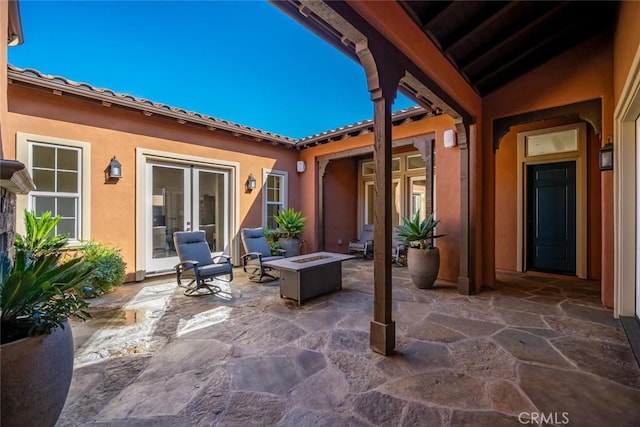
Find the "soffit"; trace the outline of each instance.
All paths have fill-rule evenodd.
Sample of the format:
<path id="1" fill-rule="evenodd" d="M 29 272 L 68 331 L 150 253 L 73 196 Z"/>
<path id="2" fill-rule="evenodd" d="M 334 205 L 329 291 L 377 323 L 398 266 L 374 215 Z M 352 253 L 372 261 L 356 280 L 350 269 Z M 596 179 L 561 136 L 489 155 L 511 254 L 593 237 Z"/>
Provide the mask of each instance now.
<path id="1" fill-rule="evenodd" d="M 481 96 L 485 96 L 595 35 L 613 28 L 619 1 L 401 1 L 397 2 L 475 90 Z"/>

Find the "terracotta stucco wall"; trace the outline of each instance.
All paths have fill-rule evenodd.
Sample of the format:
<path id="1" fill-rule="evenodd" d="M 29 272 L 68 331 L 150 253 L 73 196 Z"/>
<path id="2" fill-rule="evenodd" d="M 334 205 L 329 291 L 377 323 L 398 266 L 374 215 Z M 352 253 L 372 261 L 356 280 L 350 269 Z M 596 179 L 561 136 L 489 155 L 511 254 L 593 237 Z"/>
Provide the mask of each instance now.
<path id="1" fill-rule="evenodd" d="M 20 132 L 91 143 L 91 217 L 91 238 L 121 247 L 130 274 L 138 269 L 135 264 L 136 244 L 136 197 L 136 176 L 144 171 L 136 171 L 136 147 L 212 159 L 239 163 L 238 177 L 239 181 L 239 227 L 254 227 L 262 225 L 262 194 L 260 190 L 263 169 L 276 169 L 289 172 L 289 205 L 300 209 L 299 188 L 295 165 L 298 158 L 297 151 L 233 137 L 221 132 L 213 132 L 201 127 L 180 124 L 176 121 L 157 117 L 147 117 L 138 112 L 108 107 L 65 96 L 58 96 L 47 92 L 10 85 L 9 90 L 9 131 L 11 138 L 3 143 L 7 158 L 16 158 L 16 133 Z M 116 184 L 106 184 L 104 176 L 104 171 L 114 154 L 122 164 L 124 177 Z M 244 192 L 244 183 L 250 172 L 258 180 L 258 189 L 250 193 Z"/>
<path id="2" fill-rule="evenodd" d="M 604 34 L 586 42 L 486 97 L 484 101 L 484 141 L 492 141 L 492 123 L 494 119 L 597 98 L 602 99 L 602 135 L 612 135 L 613 96 L 612 75 L 612 55 L 609 36 Z M 513 256 L 515 249 L 513 245 L 513 218 L 515 214 L 513 203 L 507 202 L 509 196 L 514 190 L 511 180 L 515 175 L 515 163 L 509 159 L 510 139 L 516 135 L 508 135 L 502 142 L 495 158 L 495 178 L 496 208 L 496 246 L 497 268 L 512 269 L 515 263 Z M 595 234 L 601 235 L 603 229 L 607 227 L 606 208 L 599 215 L 597 211 L 602 208 L 593 204 L 600 201 L 601 179 L 604 183 L 606 173 L 598 177 L 593 174 L 598 174 L 594 157 L 602 142 L 592 136 L 589 141 L 589 193 L 590 197 L 588 209 L 589 221 L 589 273 L 594 278 L 601 277 L 604 304 L 613 304 L 604 297 L 612 288 L 612 267 L 613 253 Z M 506 223 L 511 230 L 498 230 L 498 226 L 503 229 Z M 606 206 L 607 200 L 603 197 L 601 206 Z M 541 128 L 544 124 L 530 126 Z M 505 201 L 509 209 L 504 208 Z M 601 263 L 600 269 L 595 265 Z"/>
<path id="3" fill-rule="evenodd" d="M 326 191 L 325 202 L 326 206 L 325 213 L 325 249 L 330 252 L 345 253 L 347 249 L 349 239 L 357 238 L 359 234 L 357 230 L 358 195 L 358 177 L 357 160 L 352 158 L 333 160 L 328 167 L 325 177 L 325 185 Z M 342 241 L 340 245 L 337 240 Z"/>
<path id="4" fill-rule="evenodd" d="M 392 131 L 394 141 L 419 135 L 430 135 L 435 138 L 435 147 L 437 162 L 436 194 L 437 216 L 443 220 L 438 230 L 448 236 L 440 239 L 437 244 L 441 249 L 441 261 L 440 280 L 456 281 L 459 274 L 460 240 L 460 160 L 458 147 L 447 149 L 443 148 L 443 134 L 444 130 L 453 128 L 453 119 L 443 115 L 395 126 Z M 341 252 L 345 250 L 345 242 L 341 247 L 337 245 L 337 239 L 354 238 L 358 236 L 357 223 L 357 205 L 353 205 L 357 198 L 357 171 L 351 172 L 347 160 L 332 160 L 325 176 L 325 190 L 331 193 L 326 202 L 326 216 L 325 249 Z M 300 154 L 307 165 L 307 169 L 300 177 L 302 206 L 309 225 L 313 224 L 317 231 L 320 223 L 318 199 L 308 195 L 317 194 L 318 182 L 318 159 L 324 156 L 364 147 L 371 147 L 373 143 L 373 134 L 365 134 L 336 142 L 305 149 Z M 304 234 L 308 251 L 318 250 L 320 236 L 308 227 Z M 348 218 L 339 229 L 330 220 L 347 211 L 346 206 L 353 206 Z M 352 173 L 356 173 L 352 182 L 347 181 Z M 335 188 L 343 183 L 345 187 L 339 190 Z"/>
<path id="5" fill-rule="evenodd" d="M 619 98 L 627 79 L 631 65 L 639 50 L 640 44 L 640 31 L 638 31 L 638 23 L 640 19 L 640 2 L 636 1 L 621 1 L 613 42 L 613 87 L 616 104 Z"/>
<path id="6" fill-rule="evenodd" d="M 496 205 L 500 207 L 496 212 L 496 269 L 504 271 L 516 271 L 517 261 L 517 184 L 517 133 L 560 126 L 575 123 L 574 121 L 565 119 L 554 119 L 513 127 L 511 131 L 502 138 L 499 150 L 495 153 L 496 169 Z M 600 200 L 600 173 L 598 169 L 598 153 L 601 143 L 594 133 L 593 128 L 589 127 L 587 133 L 587 167 L 588 171 L 587 182 L 587 227 L 588 231 L 587 248 L 588 279 L 600 279 L 601 267 L 600 262 L 601 242 L 600 235 L 601 223 Z"/>

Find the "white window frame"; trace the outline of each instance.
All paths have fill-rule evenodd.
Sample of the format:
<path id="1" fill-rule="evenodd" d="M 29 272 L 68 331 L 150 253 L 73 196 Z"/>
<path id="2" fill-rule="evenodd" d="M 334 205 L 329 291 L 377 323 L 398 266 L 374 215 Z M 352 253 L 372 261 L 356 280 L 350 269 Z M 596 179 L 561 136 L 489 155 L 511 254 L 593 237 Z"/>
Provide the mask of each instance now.
<path id="1" fill-rule="evenodd" d="M 281 209 L 288 209 L 288 172 L 279 170 L 267 169 L 263 169 L 262 193 L 263 195 L 263 217 L 262 221 L 263 227 L 267 228 L 267 221 L 268 205 L 280 205 Z M 275 176 L 280 178 L 282 183 L 281 194 L 281 200 L 277 202 L 268 201 L 267 181 L 269 176 Z"/>
<path id="2" fill-rule="evenodd" d="M 16 159 L 26 165 L 29 171 L 33 176 L 32 146 L 36 145 L 57 147 L 65 149 L 75 149 L 79 151 L 79 173 L 78 202 L 76 206 L 77 216 L 77 239 L 71 239 L 70 244 L 77 243 L 78 241 L 91 239 L 91 213 L 90 209 L 91 203 L 91 143 L 54 137 L 17 132 L 16 137 Z M 16 209 L 21 217 L 24 210 L 33 210 L 33 197 L 38 196 L 64 196 L 68 193 L 48 192 L 39 192 L 37 188 L 28 195 L 18 195 L 16 202 Z M 16 221 L 16 231 L 22 235 L 26 232 L 23 221 Z"/>

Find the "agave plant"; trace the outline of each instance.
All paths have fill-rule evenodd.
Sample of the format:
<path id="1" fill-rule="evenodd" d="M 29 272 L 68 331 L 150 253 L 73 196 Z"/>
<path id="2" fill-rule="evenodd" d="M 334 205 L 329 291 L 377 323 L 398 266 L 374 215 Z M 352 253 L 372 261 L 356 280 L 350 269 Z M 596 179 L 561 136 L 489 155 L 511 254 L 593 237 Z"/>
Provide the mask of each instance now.
<path id="1" fill-rule="evenodd" d="M 298 238 L 304 229 L 304 223 L 307 217 L 303 217 L 301 211 L 297 211 L 291 208 L 281 210 L 274 219 L 278 225 L 278 229 L 280 233 L 280 237 L 287 238 Z"/>
<path id="2" fill-rule="evenodd" d="M 412 219 L 404 217 L 402 218 L 403 224 L 394 226 L 398 232 L 397 235 L 398 239 L 403 241 L 408 245 L 412 247 L 418 247 L 426 252 L 428 252 L 433 246 L 433 239 L 445 236 L 443 234 L 435 235 L 434 232 L 436 227 L 440 221 L 434 218 L 434 211 L 425 220 L 420 220 L 420 211 L 418 210 Z"/>

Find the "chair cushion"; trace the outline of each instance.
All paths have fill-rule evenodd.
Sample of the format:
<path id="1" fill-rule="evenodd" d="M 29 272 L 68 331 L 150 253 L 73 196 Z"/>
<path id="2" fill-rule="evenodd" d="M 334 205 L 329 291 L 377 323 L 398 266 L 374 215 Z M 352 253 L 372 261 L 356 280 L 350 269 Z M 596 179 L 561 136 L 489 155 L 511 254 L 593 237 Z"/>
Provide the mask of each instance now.
<path id="1" fill-rule="evenodd" d="M 205 235 L 204 231 L 195 231 L 191 232 L 174 232 L 174 241 L 180 261 L 197 261 L 201 266 L 208 265 L 213 263 L 209 247 L 205 239 Z"/>
<path id="2" fill-rule="evenodd" d="M 215 276 L 223 274 L 227 274 L 231 272 L 232 268 L 230 263 L 218 263 L 214 264 L 210 264 L 202 267 L 198 266 L 198 272 L 200 275 L 200 277 L 208 277 Z"/>
<path id="3" fill-rule="evenodd" d="M 366 244 L 362 243 L 353 242 L 348 245 L 348 248 L 351 250 L 364 250 Z"/>
<path id="4" fill-rule="evenodd" d="M 271 252 L 268 245 L 264 232 L 263 228 L 245 228 L 241 230 L 242 238 L 245 248 L 246 253 L 253 252 L 261 253 L 263 256 L 267 257 L 271 256 Z"/>

